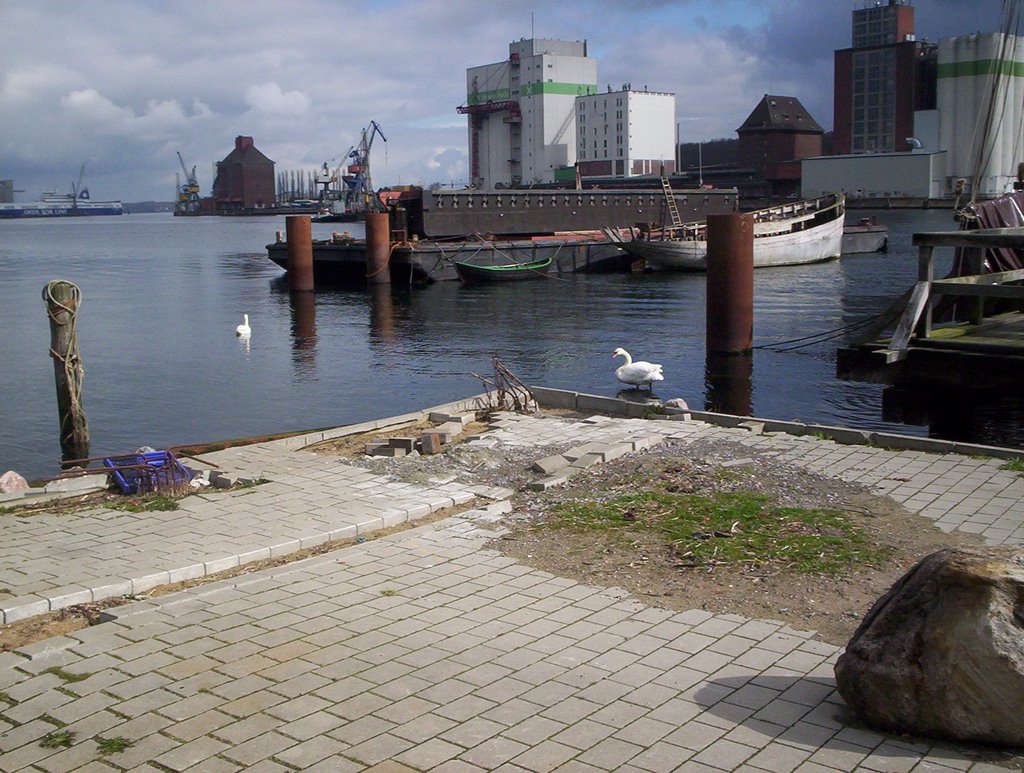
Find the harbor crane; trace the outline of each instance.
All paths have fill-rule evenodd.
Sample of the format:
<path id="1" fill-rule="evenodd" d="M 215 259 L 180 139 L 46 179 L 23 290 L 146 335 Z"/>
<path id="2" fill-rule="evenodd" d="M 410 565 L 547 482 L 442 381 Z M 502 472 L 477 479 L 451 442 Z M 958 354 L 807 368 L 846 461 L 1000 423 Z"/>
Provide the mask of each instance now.
<path id="1" fill-rule="evenodd" d="M 180 152 L 176 153 L 185 177 L 185 183 L 181 185 L 179 179 L 177 187 L 178 193 L 175 208 L 175 214 L 182 215 L 198 214 L 201 206 L 199 194 L 200 190 L 196 174 L 196 166 L 192 166 L 191 173 L 187 168 Z"/>
<path id="2" fill-rule="evenodd" d="M 362 211 L 379 212 L 384 210 L 384 206 L 374 190 L 370 174 L 370 152 L 375 138 L 378 134 L 383 141 L 388 142 L 376 120 L 371 120 L 370 125 L 362 129 L 360 143 L 349 150 L 346 157 L 353 159 L 347 169 L 350 177 L 345 178 L 346 184 L 350 186 L 351 192 L 351 200 L 356 208 Z"/>

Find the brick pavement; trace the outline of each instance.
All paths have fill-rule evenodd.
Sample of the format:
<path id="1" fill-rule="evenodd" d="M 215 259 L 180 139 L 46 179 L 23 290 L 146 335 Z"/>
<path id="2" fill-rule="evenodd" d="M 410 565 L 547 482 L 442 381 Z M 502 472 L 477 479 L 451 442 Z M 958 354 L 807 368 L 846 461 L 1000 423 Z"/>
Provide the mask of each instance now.
<path id="1" fill-rule="evenodd" d="M 875 733 L 857 724 L 835 693 L 831 669 L 838 650 L 779 623 L 695 611 L 676 613 L 648 607 L 619 591 L 588 587 L 524 567 L 484 547 L 500 508 L 494 507 L 294 564 L 116 609 L 105 624 L 0 656 L 0 770 L 364 770 L 385 761 L 415 770 L 763 770 L 998 771 L 971 751 Z M 271 479 L 252 489 L 187 498 L 182 511 L 136 515 L 100 510 L 69 516 L 0 517 L 0 570 L 9 586 L 39 595 L 6 607 L 25 614 L 97 594 L 117 595 L 418 517 L 481 491 L 457 480 L 430 486 L 402 484 L 381 473 L 297 450 L 308 438 L 222 451 L 216 461 L 230 471 Z M 1024 516 L 1024 478 L 993 459 L 875 448 L 692 421 L 654 421 L 596 416 L 583 420 L 503 415 L 472 444 L 527 447 L 713 438 L 808 469 L 864 484 L 935 520 L 940 528 L 981 534 L 991 544 L 1021 544 Z M 130 740 L 126 750 L 101 755 L 99 738 Z M 63 731 L 74 733 L 70 747 L 40 745 Z"/>
<path id="2" fill-rule="evenodd" d="M 0 765 L 2 771 L 236 771 L 342 771 L 377 770 L 499 771 L 909 771 L 994 773 L 1003 769 L 978 759 L 977 751 L 875 732 L 860 725 L 836 694 L 832 670 L 838 649 L 782 624 L 694 610 L 680 613 L 649 607 L 618 590 L 591 587 L 528 568 L 488 548 L 487 511 L 479 511 L 300 562 L 114 610 L 112 621 L 0 656 Z M 124 750 L 103 755 L 99 739 L 130 741 Z M 62 733 L 71 746 L 50 748 L 42 741 Z"/>

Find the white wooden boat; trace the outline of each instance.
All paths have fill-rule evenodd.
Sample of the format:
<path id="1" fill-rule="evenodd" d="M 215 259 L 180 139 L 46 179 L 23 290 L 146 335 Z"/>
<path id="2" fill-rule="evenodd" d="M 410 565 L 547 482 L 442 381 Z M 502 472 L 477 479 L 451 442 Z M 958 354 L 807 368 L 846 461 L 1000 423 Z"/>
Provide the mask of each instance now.
<path id="1" fill-rule="evenodd" d="M 792 202 L 752 212 L 754 219 L 754 267 L 795 265 L 826 261 L 839 257 L 841 253 L 845 216 L 845 200 L 843 194 L 831 194 L 817 198 Z M 631 256 L 644 259 L 647 266 L 655 270 L 704 271 L 707 266 L 706 222 L 698 222 L 677 227 L 646 231 L 633 231 L 632 238 L 627 238 L 620 229 L 606 229 L 605 234 Z"/>

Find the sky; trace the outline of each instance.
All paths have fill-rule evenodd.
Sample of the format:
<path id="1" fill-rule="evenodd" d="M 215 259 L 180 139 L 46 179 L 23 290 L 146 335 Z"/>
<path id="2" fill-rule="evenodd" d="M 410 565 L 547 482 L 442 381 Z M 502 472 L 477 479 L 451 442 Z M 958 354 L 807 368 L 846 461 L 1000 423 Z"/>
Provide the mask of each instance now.
<path id="1" fill-rule="evenodd" d="M 85 162 L 83 182 L 95 199 L 172 201 L 180 152 L 189 170 L 194 164 L 204 196 L 212 186 L 213 164 L 231 152 L 236 135 L 249 135 L 280 171 L 337 165 L 373 119 L 382 129 L 372 148 L 372 173 L 375 186 L 468 182 L 467 123 L 455 109 L 466 101 L 466 68 L 506 60 L 510 41 L 532 37 L 588 41 L 588 54 L 598 60 L 598 83 L 676 93 L 676 116 L 682 142 L 732 137 L 764 94 L 796 96 L 825 129 L 832 129 L 833 51 L 851 45 L 851 12 L 865 0 L 561 0 L 557 3 L 501 0 L 215 0 L 90 0 L 86 2 L 0 0 L 0 179 L 14 179 L 17 201 L 31 201 L 46 189 L 69 193 Z M 999 29 L 1000 0 L 914 0 L 917 38 L 931 40 Z"/>

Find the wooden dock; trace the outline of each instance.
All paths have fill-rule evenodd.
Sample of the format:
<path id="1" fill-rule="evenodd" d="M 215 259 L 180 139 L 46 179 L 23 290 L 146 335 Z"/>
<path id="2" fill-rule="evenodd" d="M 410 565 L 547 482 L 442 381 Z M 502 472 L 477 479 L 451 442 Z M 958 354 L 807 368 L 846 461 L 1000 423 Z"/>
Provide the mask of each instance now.
<path id="1" fill-rule="evenodd" d="M 838 351 L 837 372 L 838 378 L 908 387 L 948 387 L 978 389 L 1019 388 L 1024 376 L 1024 290 L 1024 269 L 989 273 L 983 271 L 985 249 L 1006 248 L 1024 251 L 1024 228 L 1000 228 L 946 233 L 915 233 L 912 243 L 919 248 L 918 281 L 883 318 L 856 343 Z M 972 274 L 935 280 L 933 254 L 936 248 L 964 249 Z M 937 324 L 932 320 L 940 300 L 955 297 L 968 306 L 967 320 Z M 890 337 L 878 337 L 898 317 L 896 328 Z"/>

